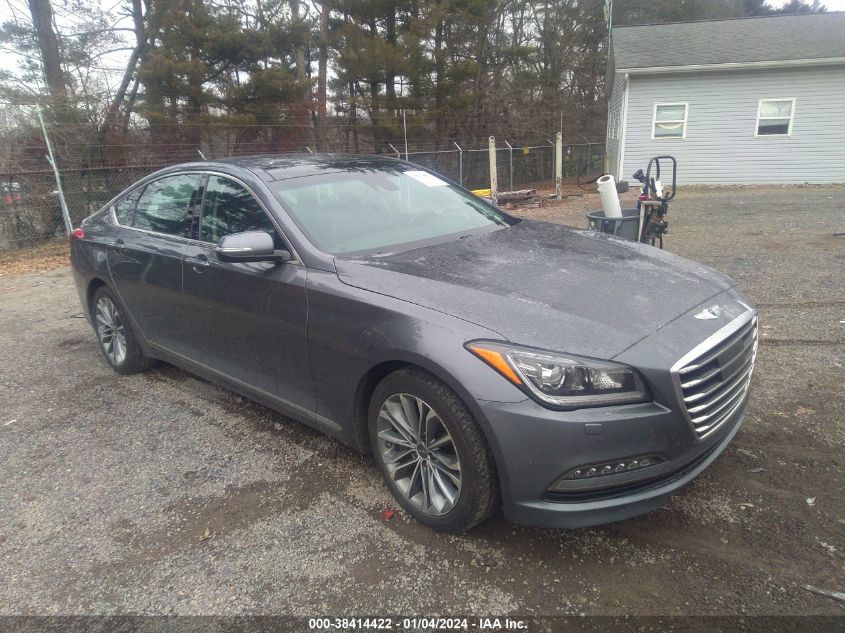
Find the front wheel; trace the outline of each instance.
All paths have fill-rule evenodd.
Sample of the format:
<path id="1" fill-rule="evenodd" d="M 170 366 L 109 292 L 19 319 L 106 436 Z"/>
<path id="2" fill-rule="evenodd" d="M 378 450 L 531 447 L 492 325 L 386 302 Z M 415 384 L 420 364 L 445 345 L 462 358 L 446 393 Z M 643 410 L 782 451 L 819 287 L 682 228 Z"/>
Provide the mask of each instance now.
<path id="1" fill-rule="evenodd" d="M 490 515 L 498 507 L 498 487 L 494 465 L 478 424 L 466 406 L 450 388 L 429 374 L 417 369 L 403 369 L 387 376 L 376 388 L 369 406 L 369 431 L 371 447 L 378 465 L 391 492 L 405 510 L 421 523 L 444 532 L 462 532 L 478 524 Z"/>

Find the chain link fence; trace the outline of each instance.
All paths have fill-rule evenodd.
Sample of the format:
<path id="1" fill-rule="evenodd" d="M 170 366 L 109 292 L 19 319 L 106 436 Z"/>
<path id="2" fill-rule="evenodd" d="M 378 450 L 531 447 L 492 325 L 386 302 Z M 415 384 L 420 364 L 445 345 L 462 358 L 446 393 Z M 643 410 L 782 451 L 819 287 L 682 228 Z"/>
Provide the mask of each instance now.
<path id="1" fill-rule="evenodd" d="M 55 174 L 51 169 L 35 171 L 13 171 L 0 174 L 0 250 L 19 248 L 66 234 L 59 191 Z M 74 226 L 78 225 L 81 220 L 99 209 L 114 196 L 137 180 L 165 165 L 141 165 L 116 168 L 102 167 L 67 169 L 60 170 L 63 194 Z"/>
<path id="2" fill-rule="evenodd" d="M 506 147 L 496 147 L 496 160 L 499 191 L 512 191 L 520 189 L 553 187 L 555 179 L 555 148 L 553 143 L 546 145 L 513 145 L 504 140 Z M 408 152 L 408 160 L 432 170 L 470 189 L 489 189 L 489 149 L 464 149 L 457 145 L 454 150 Z M 569 182 L 574 181 L 582 173 L 600 168 L 606 146 L 601 142 L 563 145 L 562 177 Z M 400 152 L 396 152 L 397 157 L 404 157 Z"/>
<path id="3" fill-rule="evenodd" d="M 66 235 L 57 177 L 46 158 L 43 169 L 10 169 L 0 174 L 0 250 L 16 249 Z M 62 167 L 62 156 L 58 156 L 59 172 L 64 196 L 72 225 L 77 226 L 82 219 L 95 212 L 116 195 L 139 179 L 160 168 L 185 160 L 184 155 L 172 161 L 120 166 Z M 496 157 L 499 191 L 555 187 L 554 143 L 518 146 L 505 141 L 505 147 L 496 147 Z M 465 148 L 454 142 L 454 148 L 435 151 L 416 150 L 407 152 L 408 159 L 470 189 L 489 189 L 489 148 Z M 604 149 L 604 142 L 567 145 L 563 147 L 562 178 L 571 181 L 592 165 L 601 165 Z M 405 154 L 388 148 L 384 153 L 404 158 Z"/>

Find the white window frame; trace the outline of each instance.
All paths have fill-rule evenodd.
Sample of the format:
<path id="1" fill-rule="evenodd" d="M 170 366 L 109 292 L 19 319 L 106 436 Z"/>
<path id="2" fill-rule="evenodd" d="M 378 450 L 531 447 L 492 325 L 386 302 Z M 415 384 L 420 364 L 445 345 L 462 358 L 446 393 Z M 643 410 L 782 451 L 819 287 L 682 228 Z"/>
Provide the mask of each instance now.
<path id="1" fill-rule="evenodd" d="M 754 136 L 762 138 L 773 137 L 791 137 L 792 133 L 793 123 L 795 115 L 796 101 L 795 97 L 787 98 L 762 98 L 758 100 L 758 104 L 756 120 L 754 131 Z M 787 101 L 791 102 L 791 108 L 787 133 L 783 134 L 759 134 L 759 129 L 761 117 L 760 116 L 763 102 L 771 102 L 773 101 Z M 763 120 L 772 119 L 782 119 L 785 117 L 764 117 Z"/>
<path id="2" fill-rule="evenodd" d="M 619 120 L 619 116 L 618 112 L 614 111 L 611 116 L 610 127 L 610 136 L 611 140 L 618 141 Z"/>
<path id="3" fill-rule="evenodd" d="M 689 108 L 689 102 L 655 102 L 653 110 L 653 115 L 651 127 L 651 140 L 667 140 L 672 141 L 685 140 L 687 135 L 687 127 Z M 656 117 L 658 108 L 662 106 L 684 106 L 684 120 L 660 121 L 660 123 L 682 123 L 682 134 L 680 137 L 676 136 L 655 136 L 655 132 L 657 121 Z"/>

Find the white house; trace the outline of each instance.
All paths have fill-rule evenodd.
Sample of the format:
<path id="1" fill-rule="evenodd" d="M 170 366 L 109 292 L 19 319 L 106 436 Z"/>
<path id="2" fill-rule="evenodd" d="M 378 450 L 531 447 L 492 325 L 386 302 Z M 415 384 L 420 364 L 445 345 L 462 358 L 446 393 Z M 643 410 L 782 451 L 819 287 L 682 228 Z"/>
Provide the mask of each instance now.
<path id="1" fill-rule="evenodd" d="M 609 66 L 612 89 L 608 107 L 607 148 L 610 172 L 618 179 L 629 179 L 637 169 L 645 168 L 651 156 L 672 154 L 678 161 L 678 184 L 711 183 L 845 183 L 845 12 L 619 27 L 612 28 Z"/>

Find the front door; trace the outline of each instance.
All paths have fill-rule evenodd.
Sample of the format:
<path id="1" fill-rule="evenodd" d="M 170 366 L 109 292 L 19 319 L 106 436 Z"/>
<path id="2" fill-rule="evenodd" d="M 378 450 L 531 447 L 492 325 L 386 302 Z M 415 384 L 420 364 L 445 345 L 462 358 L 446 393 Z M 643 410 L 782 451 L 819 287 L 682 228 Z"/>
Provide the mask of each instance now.
<path id="1" fill-rule="evenodd" d="M 271 395 L 304 412 L 314 411 L 316 401 L 307 358 L 307 303 L 305 291 L 306 268 L 297 262 L 234 263 L 218 260 L 215 250 L 217 241 L 225 235 L 252 230 L 264 230 L 273 236 L 278 248 L 288 248 L 264 209 L 252 194 L 239 182 L 222 176 L 209 175 L 205 188 L 198 236 L 201 243 L 193 243 L 186 248 L 183 263 L 183 291 L 192 327 L 184 342 L 190 358 L 230 378 Z"/>

